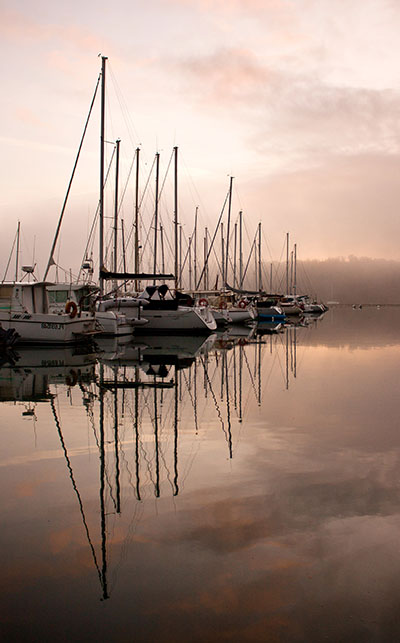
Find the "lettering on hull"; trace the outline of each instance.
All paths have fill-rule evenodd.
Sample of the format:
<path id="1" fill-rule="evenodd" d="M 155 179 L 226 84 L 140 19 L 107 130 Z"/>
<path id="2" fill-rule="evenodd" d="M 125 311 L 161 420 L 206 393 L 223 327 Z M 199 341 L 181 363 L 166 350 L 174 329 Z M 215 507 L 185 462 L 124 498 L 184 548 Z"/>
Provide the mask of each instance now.
<path id="1" fill-rule="evenodd" d="M 46 322 L 42 322 L 41 324 L 41 328 L 45 329 L 60 330 L 64 330 L 64 326 L 66 326 L 62 323 Z"/>

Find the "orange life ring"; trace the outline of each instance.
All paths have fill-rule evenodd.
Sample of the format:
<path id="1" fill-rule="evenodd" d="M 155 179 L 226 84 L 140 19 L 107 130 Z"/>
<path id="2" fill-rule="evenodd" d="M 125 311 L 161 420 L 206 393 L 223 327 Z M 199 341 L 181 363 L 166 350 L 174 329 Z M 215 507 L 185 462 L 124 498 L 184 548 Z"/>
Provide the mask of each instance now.
<path id="1" fill-rule="evenodd" d="M 245 309 L 247 305 L 247 302 L 246 301 L 242 299 L 239 303 L 238 305 L 240 307 L 238 308 Z"/>
<path id="2" fill-rule="evenodd" d="M 76 303 L 72 301 L 68 301 L 66 304 L 65 309 L 65 313 L 69 315 L 72 320 L 77 314 L 78 310 L 77 304 Z"/>
<path id="3" fill-rule="evenodd" d="M 225 309 L 227 308 L 227 304 L 226 301 L 222 300 L 219 303 L 219 308 L 221 309 Z"/>
<path id="4" fill-rule="evenodd" d="M 201 298 L 198 303 L 201 306 L 208 306 L 208 300 L 205 298 Z"/>

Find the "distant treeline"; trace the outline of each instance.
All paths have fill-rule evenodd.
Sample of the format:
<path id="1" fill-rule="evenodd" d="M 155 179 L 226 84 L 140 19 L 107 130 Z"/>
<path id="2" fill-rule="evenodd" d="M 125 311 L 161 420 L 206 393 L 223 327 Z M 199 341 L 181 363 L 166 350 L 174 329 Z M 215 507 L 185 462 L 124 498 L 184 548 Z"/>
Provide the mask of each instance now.
<path id="1" fill-rule="evenodd" d="M 350 256 L 346 258 L 332 258 L 324 260 L 309 260 L 297 262 L 297 293 L 307 293 L 323 301 L 337 301 L 344 304 L 363 303 L 400 304 L 400 262 L 389 260 Z M 286 285 L 286 270 L 285 266 L 280 265 L 278 270 L 275 266 L 273 272 L 278 278 L 280 289 Z"/>

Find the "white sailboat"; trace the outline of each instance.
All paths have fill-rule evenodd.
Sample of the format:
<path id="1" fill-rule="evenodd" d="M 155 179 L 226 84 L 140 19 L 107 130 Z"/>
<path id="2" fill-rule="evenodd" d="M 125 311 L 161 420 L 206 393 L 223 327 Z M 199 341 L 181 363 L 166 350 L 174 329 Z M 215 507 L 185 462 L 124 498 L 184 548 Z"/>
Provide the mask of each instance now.
<path id="1" fill-rule="evenodd" d="M 137 297 L 119 297 L 108 300 L 110 310 L 123 311 L 128 320 L 136 316 L 139 305 L 144 305 L 143 316 L 148 322 L 142 330 L 146 333 L 152 333 L 153 331 L 184 332 L 194 333 L 215 331 L 217 325 L 212 313 L 208 307 L 193 305 L 193 301 L 189 296 L 178 293 L 174 296 L 168 287 L 164 284 L 160 286 L 149 286 Z"/>

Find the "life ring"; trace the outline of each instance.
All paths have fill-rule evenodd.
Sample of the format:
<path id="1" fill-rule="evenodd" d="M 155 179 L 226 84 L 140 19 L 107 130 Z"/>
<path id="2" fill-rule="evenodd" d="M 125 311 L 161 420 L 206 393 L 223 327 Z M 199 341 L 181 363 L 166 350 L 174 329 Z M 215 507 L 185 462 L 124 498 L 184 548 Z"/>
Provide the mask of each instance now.
<path id="1" fill-rule="evenodd" d="M 208 300 L 205 298 L 201 298 L 198 303 L 200 307 L 201 306 L 208 306 Z"/>
<path id="2" fill-rule="evenodd" d="M 219 308 L 221 309 L 225 309 L 227 308 L 227 304 L 226 301 L 222 300 L 220 300 L 219 304 Z"/>
<path id="3" fill-rule="evenodd" d="M 66 304 L 65 309 L 65 313 L 69 315 L 72 320 L 77 314 L 78 310 L 77 304 L 76 303 L 72 301 L 68 301 Z"/>
<path id="4" fill-rule="evenodd" d="M 239 308 L 244 309 L 247 307 L 247 303 L 246 301 L 242 299 L 238 304 Z"/>

